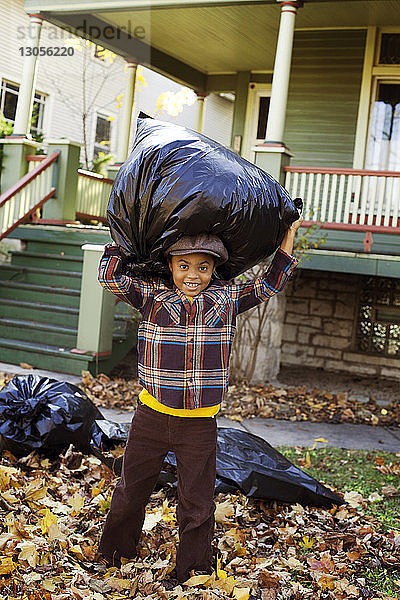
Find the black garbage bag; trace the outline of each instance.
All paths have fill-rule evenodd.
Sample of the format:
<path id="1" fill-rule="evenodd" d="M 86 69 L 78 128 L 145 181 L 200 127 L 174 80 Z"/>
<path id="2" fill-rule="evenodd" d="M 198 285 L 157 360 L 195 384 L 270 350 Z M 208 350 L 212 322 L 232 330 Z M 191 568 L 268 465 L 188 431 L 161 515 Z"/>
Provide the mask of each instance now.
<path id="1" fill-rule="evenodd" d="M 292 503 L 309 504 L 321 506 L 339 505 L 345 503 L 339 496 L 297 467 L 275 449 L 265 440 L 255 435 L 240 430 L 229 428 L 218 428 L 217 473 L 222 485 L 229 485 L 236 486 L 244 495 L 258 499 L 267 498 Z"/>
<path id="2" fill-rule="evenodd" d="M 217 451 L 217 476 L 215 492 L 232 493 L 239 491 L 249 497 L 260 499 L 270 499 L 287 502 L 326 507 L 345 503 L 343 499 L 326 487 L 294 465 L 266 441 L 255 435 L 232 428 L 218 428 Z M 113 442 L 107 436 L 107 425 L 101 424 L 102 433 L 96 435 L 96 443 L 92 445 L 96 455 L 100 459 L 112 469 L 116 475 L 121 475 L 122 457 L 115 459 L 106 458 L 99 450 L 100 446 L 109 447 Z M 129 424 L 113 424 L 117 429 L 110 427 L 109 432 L 113 431 L 117 441 L 121 443 L 123 436 L 128 437 Z M 163 470 L 158 481 L 159 486 L 176 482 L 176 477 L 171 477 L 170 470 Z M 176 469 L 176 459 L 173 452 L 169 452 L 165 459 L 164 463 Z"/>
<path id="3" fill-rule="evenodd" d="M 9 450 L 15 457 L 22 457 L 36 450 L 49 456 L 57 455 L 72 443 L 83 450 L 88 448 L 89 435 L 93 422 L 97 419 L 102 419 L 102 414 L 88 398 L 85 393 L 76 386 L 68 383 L 32 374 L 25 376 L 15 376 L 0 392 L 0 449 Z"/>
<path id="4" fill-rule="evenodd" d="M 164 257 L 164 251 L 181 237 L 205 232 L 218 235 L 228 250 L 230 260 L 216 269 L 222 279 L 231 279 L 271 255 L 280 244 L 288 228 L 298 217 L 302 202 L 296 198 L 297 208 L 286 190 L 266 172 L 210 138 L 178 125 L 157 120 L 140 113 L 137 122 L 137 129 L 132 152 L 120 169 L 114 182 L 108 206 L 107 215 L 112 237 L 126 254 L 136 275 L 163 276 L 169 273 Z"/>
<path id="5" fill-rule="evenodd" d="M 101 415 L 101 418 L 94 421 L 90 431 L 90 447 L 94 447 L 103 450 L 108 450 L 112 449 L 117 445 L 121 444 L 125 445 L 128 438 L 130 423 L 117 423 L 104 419 Z"/>

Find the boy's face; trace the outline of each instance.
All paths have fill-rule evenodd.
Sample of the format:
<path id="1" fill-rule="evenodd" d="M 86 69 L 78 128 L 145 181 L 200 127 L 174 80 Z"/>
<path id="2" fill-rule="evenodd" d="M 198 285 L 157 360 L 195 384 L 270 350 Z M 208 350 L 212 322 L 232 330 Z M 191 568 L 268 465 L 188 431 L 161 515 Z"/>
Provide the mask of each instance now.
<path id="1" fill-rule="evenodd" d="M 170 258 L 169 267 L 172 273 L 173 280 L 178 289 L 188 296 L 195 296 L 202 292 L 209 284 L 211 279 L 214 268 L 214 260 L 209 254 L 197 253 L 192 254 L 178 255 L 172 255 Z"/>

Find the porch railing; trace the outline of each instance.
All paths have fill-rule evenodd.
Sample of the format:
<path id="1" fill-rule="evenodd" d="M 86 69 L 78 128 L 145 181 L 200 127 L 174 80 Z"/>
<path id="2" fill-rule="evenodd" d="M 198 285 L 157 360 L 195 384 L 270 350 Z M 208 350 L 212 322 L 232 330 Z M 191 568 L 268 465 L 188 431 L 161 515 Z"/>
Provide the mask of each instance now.
<path id="1" fill-rule="evenodd" d="M 294 167 L 290 166 L 285 168 L 286 173 L 285 186 L 292 197 L 302 197 L 304 202 L 304 218 L 306 222 L 317 222 L 328 228 L 350 228 L 354 230 L 384 231 L 400 233 L 400 172 L 376 171 L 333 168 L 305 167 Z"/>
<path id="2" fill-rule="evenodd" d="M 111 189 L 114 181 L 99 174 L 97 174 L 80 169 L 78 171 L 78 179 L 76 219 L 94 219 L 102 222 L 106 222 L 106 212 Z"/>
<path id="3" fill-rule="evenodd" d="M 25 175 L 8 190 L 0 195 L 0 240 L 4 238 L 20 224 L 35 213 L 47 201 L 56 194 L 55 169 L 56 162 L 60 153 L 55 151 L 53 154 L 43 157 L 34 168 Z"/>
<path id="4" fill-rule="evenodd" d="M 32 172 L 47 156 L 48 155 L 42 154 L 38 155 L 27 155 L 26 158 L 28 165 L 28 172 Z"/>

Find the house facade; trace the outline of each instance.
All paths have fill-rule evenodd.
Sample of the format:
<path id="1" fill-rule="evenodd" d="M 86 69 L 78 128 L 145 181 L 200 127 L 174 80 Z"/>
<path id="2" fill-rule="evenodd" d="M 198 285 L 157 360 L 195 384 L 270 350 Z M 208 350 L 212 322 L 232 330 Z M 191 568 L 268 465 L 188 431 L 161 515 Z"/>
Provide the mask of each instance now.
<path id="1" fill-rule="evenodd" d="M 166 0 L 72 0 L 68 1 L 25 0 L 24 7 L 30 17 L 74 32 L 118 54 L 126 61 L 136 63 L 195 91 L 199 101 L 196 128 L 227 145 L 280 180 L 293 196 L 302 196 L 305 202 L 305 227 L 317 222 L 319 229 L 314 235 L 316 246 L 312 248 L 287 294 L 286 307 L 275 326 L 281 363 L 300 365 L 400 379 L 400 0 L 376 0 L 256 0 L 250 3 L 239 0 L 212 2 L 205 0 L 170 2 Z M 136 95 L 129 121 L 134 129 Z M 218 106 L 217 117 L 211 114 L 212 101 Z"/>
<path id="2" fill-rule="evenodd" d="M 91 166 L 100 153 L 117 155 L 119 134 L 127 75 L 126 62 L 121 56 L 106 54 L 94 43 L 87 47 L 84 39 L 43 19 L 40 37 L 40 47 L 53 51 L 38 57 L 35 75 L 32 119 L 30 133 L 45 140 L 67 138 L 81 143 L 81 167 Z M 32 48 L 30 19 L 24 9 L 23 0 L 0 0 L 0 110 L 9 124 L 14 124 L 25 58 Z M 158 109 L 157 99 L 165 92 L 176 95 L 182 89 L 191 90 L 144 66 L 139 71 L 136 81 L 134 115 L 141 110 L 189 127 L 197 128 L 199 105 L 194 93 L 190 104 L 184 104 L 180 113 L 174 114 Z M 204 122 L 205 130 L 221 143 L 230 144 L 230 121 L 233 109 L 232 101 L 214 94 L 206 99 Z"/>

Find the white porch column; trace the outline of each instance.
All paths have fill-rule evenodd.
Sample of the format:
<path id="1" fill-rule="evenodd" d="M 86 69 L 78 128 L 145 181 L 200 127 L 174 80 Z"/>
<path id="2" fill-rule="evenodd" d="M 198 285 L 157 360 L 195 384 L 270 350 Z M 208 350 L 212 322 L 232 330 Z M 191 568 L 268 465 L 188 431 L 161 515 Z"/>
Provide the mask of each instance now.
<path id="1" fill-rule="evenodd" d="M 29 56 L 25 55 L 24 58 L 22 78 L 21 85 L 19 91 L 13 135 L 22 136 L 27 136 L 30 131 L 30 124 L 32 112 L 34 89 L 35 74 L 37 62 L 37 55 L 31 55 Z M 43 18 L 40 14 L 30 14 L 30 26 L 29 47 L 39 47 L 40 36 Z"/>
<path id="2" fill-rule="evenodd" d="M 284 131 L 289 83 L 293 43 L 295 20 L 297 9 L 302 6 L 302 1 L 286 0 L 277 0 L 281 6 L 281 18 L 275 60 L 273 76 L 271 96 L 266 135 L 266 142 L 282 143 Z"/>
<path id="3" fill-rule="evenodd" d="M 127 69 L 128 71 L 125 92 L 123 100 L 122 116 L 119 129 L 120 129 L 119 137 L 118 141 L 117 158 L 116 162 L 124 163 L 129 153 L 129 146 L 132 117 L 132 113 L 134 101 L 136 78 L 138 63 L 132 60 L 127 60 Z"/>
<path id="4" fill-rule="evenodd" d="M 201 133 L 203 132 L 204 120 L 204 107 L 205 99 L 208 95 L 207 93 L 197 92 L 196 91 L 197 99 L 199 106 L 198 120 L 197 127 L 197 132 Z"/>

